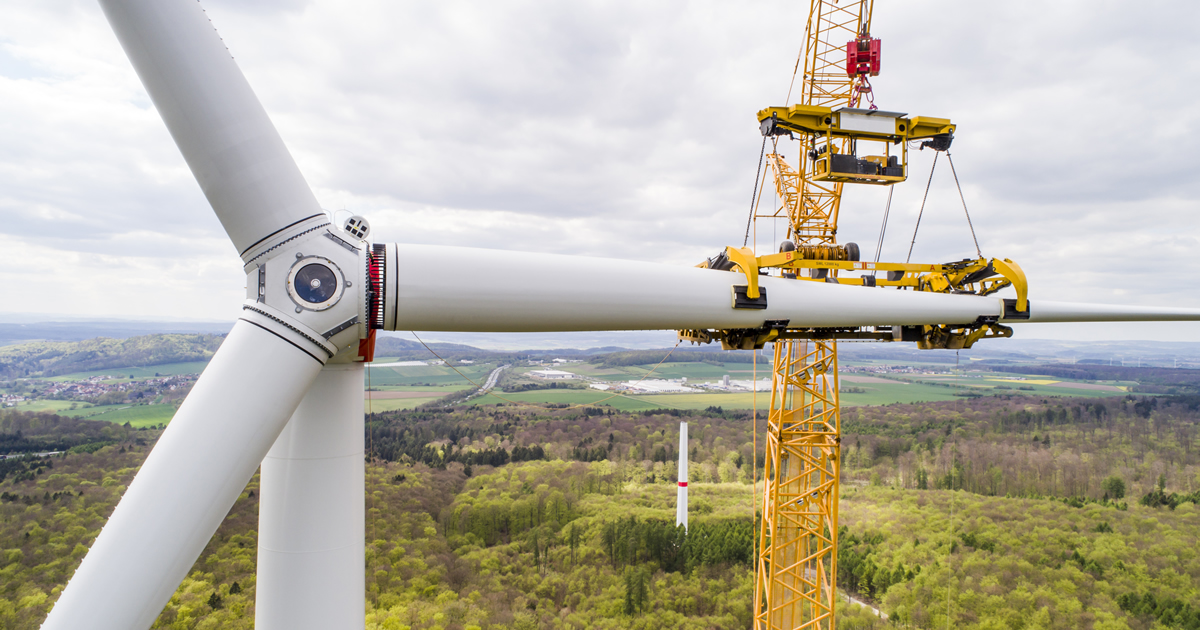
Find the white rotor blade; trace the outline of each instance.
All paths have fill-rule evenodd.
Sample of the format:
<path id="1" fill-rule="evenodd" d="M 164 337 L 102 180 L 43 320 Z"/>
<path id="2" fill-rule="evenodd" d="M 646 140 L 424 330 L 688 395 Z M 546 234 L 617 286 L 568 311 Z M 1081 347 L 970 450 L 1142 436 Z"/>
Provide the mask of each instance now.
<path id="1" fill-rule="evenodd" d="M 323 212 L 267 114 L 198 2 L 191 0 L 99 0 L 107 18 L 189 166 L 239 253 L 247 260 L 255 253 L 256 246 L 290 227 L 304 230 L 308 223 L 327 223 Z"/>
<path id="2" fill-rule="evenodd" d="M 743 273 L 623 260 L 426 245 L 389 245 L 389 274 L 386 319 L 388 329 L 481 332 L 755 328 L 770 320 L 788 320 L 790 327 L 843 327 L 885 325 L 969 324 L 981 317 L 1003 318 L 1004 306 L 1002 298 L 850 286 L 759 276 L 760 286 L 767 290 L 767 309 L 732 309 L 732 286 L 747 284 Z M 1002 320 L 1008 323 L 1056 321 L 1159 321 L 1200 320 L 1200 310 L 1058 303 L 1031 301 L 1031 319 Z"/>
<path id="3" fill-rule="evenodd" d="M 42 626 L 44 630 L 112 629 L 111 630 L 149 629 L 216 530 L 297 407 L 322 364 L 298 346 L 253 323 L 238 321 L 157 443 Z"/>
<path id="4" fill-rule="evenodd" d="M 1191 308 L 1137 306 L 1031 300 L 1030 316 L 1028 320 L 1019 320 L 1033 323 L 1046 322 L 1125 322 L 1148 321 L 1191 321 L 1200 320 L 1200 311 Z"/>

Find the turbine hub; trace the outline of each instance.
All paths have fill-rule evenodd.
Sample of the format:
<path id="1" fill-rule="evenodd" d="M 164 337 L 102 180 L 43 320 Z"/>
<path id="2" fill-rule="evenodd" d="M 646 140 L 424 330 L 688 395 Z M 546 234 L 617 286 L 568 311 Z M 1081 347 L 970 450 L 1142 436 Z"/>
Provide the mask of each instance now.
<path id="1" fill-rule="evenodd" d="M 340 230 L 328 222 L 307 228 L 299 233 L 288 230 L 266 243 L 248 267 L 248 299 L 244 306 L 243 318 L 287 339 L 322 362 L 370 361 L 373 354 L 373 329 L 382 328 L 384 278 L 387 264 L 382 245 L 373 245 L 360 238 L 370 230 L 365 218 L 355 217 L 358 221 L 348 222 L 347 231 Z"/>

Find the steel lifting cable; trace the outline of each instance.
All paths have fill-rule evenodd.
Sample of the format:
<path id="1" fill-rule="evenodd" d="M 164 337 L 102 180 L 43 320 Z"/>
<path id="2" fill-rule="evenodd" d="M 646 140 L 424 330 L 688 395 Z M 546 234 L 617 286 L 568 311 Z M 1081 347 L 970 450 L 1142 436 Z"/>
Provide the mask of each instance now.
<path id="1" fill-rule="evenodd" d="M 913 236 L 906 260 L 906 264 L 911 261 L 911 256 L 923 214 L 935 169 L 940 152 L 935 152 L 935 156 L 932 164 L 927 186 L 922 201 Z"/>
<path id="2" fill-rule="evenodd" d="M 760 156 L 757 169 L 749 215 L 747 221 L 743 247 L 748 243 L 751 226 L 756 210 L 761 193 L 759 185 L 759 181 L 762 171 L 763 159 L 765 155 L 765 145 L 768 137 L 764 134 L 762 145 L 760 149 Z"/>
<path id="3" fill-rule="evenodd" d="M 979 258 L 983 258 L 982 254 L 969 213 L 963 192 L 961 188 L 950 152 L 947 150 L 947 156 L 954 178 L 966 216 L 973 240 L 976 247 Z"/>

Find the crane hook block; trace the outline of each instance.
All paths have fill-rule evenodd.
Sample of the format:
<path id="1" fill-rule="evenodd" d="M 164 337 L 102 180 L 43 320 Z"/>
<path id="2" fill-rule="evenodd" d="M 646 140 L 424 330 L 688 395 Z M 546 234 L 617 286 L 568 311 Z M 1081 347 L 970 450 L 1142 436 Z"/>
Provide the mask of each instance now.
<path id="1" fill-rule="evenodd" d="M 863 35 L 847 43 L 846 47 L 847 55 L 846 73 L 850 77 L 868 75 L 873 77 L 878 75 L 880 70 L 881 42 L 880 38 L 873 38 L 865 32 Z"/>

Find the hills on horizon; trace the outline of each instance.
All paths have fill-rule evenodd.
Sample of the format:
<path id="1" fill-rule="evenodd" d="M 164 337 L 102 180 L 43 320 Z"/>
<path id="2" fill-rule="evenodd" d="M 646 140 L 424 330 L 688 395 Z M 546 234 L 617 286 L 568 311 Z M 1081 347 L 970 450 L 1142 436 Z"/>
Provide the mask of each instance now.
<path id="1" fill-rule="evenodd" d="M 991 364 L 1070 363 L 1095 365 L 1200 368 L 1200 342 L 1124 341 L 1070 341 L 1015 338 L 980 342 L 973 348 L 960 351 L 942 350 L 920 350 L 912 343 L 841 343 L 839 350 L 843 360 L 877 361 L 911 363 L 970 364 L 977 361 Z M 614 352 L 670 349 L 676 345 L 673 331 L 602 331 L 596 332 L 538 333 L 418 333 L 421 340 L 443 358 L 462 359 L 540 356 L 585 357 Z M 53 321 L 0 315 L 0 354 L 12 354 L 12 346 L 41 342 L 56 356 L 64 352 L 63 342 L 81 342 L 102 338 L 124 340 L 152 335 L 225 335 L 232 326 L 231 322 L 146 321 L 111 319 L 88 319 Z M 412 333 L 383 333 L 378 338 L 376 355 L 407 360 L 434 358 Z M 673 352 L 723 352 L 717 344 L 701 346 L 680 343 Z M 138 365 L 146 364 L 146 354 L 139 352 Z M 116 350 L 128 344 L 107 344 Z"/>

